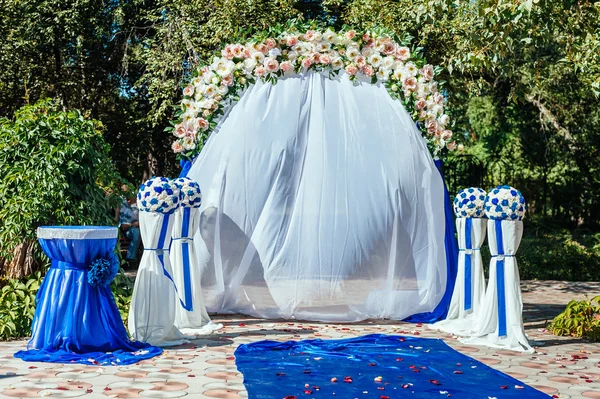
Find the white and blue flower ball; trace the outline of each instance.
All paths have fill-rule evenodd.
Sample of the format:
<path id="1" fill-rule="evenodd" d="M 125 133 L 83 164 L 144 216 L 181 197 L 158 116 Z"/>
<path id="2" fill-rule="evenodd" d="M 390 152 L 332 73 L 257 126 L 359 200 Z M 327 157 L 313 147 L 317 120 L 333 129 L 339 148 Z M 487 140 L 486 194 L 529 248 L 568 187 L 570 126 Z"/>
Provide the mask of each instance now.
<path id="1" fill-rule="evenodd" d="M 470 187 L 462 190 L 457 194 L 454 200 L 454 211 L 457 218 L 485 218 L 484 205 L 485 203 L 486 193 L 482 188 Z"/>
<path id="2" fill-rule="evenodd" d="M 137 197 L 137 206 L 140 211 L 160 213 L 166 214 L 171 213 L 179 207 L 180 203 L 180 190 L 177 186 L 174 181 L 164 177 L 153 177 L 140 186 Z"/>
<path id="3" fill-rule="evenodd" d="M 525 215 L 526 209 L 525 199 L 519 190 L 507 185 L 502 185 L 491 190 L 486 197 L 485 206 L 485 213 L 489 219 L 498 220 L 506 220 L 521 221 Z"/>
<path id="4" fill-rule="evenodd" d="M 182 177 L 175 180 L 175 184 L 177 185 L 180 190 L 180 198 L 181 206 L 187 207 L 196 208 L 200 207 L 202 203 L 202 195 L 201 191 L 200 186 L 197 182 L 187 177 Z"/>

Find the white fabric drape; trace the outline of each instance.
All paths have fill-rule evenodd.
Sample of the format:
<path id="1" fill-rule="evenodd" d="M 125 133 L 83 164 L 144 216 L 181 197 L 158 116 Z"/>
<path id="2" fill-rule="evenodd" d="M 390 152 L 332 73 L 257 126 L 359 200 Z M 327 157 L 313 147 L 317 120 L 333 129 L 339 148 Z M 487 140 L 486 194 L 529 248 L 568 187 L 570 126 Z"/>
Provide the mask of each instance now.
<path id="1" fill-rule="evenodd" d="M 174 324 L 175 318 L 175 311 L 178 301 L 174 283 L 164 274 L 161 256 L 168 274 L 172 274 L 168 250 L 171 238 L 173 215 L 140 211 L 139 215 L 140 231 L 145 250 L 140 262 L 135 282 L 128 320 L 128 327 L 132 338 L 138 341 L 147 342 L 155 346 L 168 346 L 179 345 L 186 342 L 186 336 L 180 332 Z M 161 238 L 161 232 L 165 218 L 169 222 Z"/>
<path id="2" fill-rule="evenodd" d="M 457 277 L 448 313 L 446 319 L 429 326 L 432 328 L 459 335 L 469 334 L 476 322 L 485 290 L 485 280 L 480 249 L 485 239 L 487 223 L 487 219 L 473 218 L 469 221 L 465 218 L 456 218 L 459 251 Z M 470 255 L 470 285 L 467 281 L 467 268 L 469 264 L 466 257 Z M 466 304 L 467 286 L 470 291 L 471 300 L 470 307 Z M 470 233 L 470 249 L 467 244 L 467 233 Z M 471 224 L 470 232 L 467 231 L 467 223 Z"/>
<path id="3" fill-rule="evenodd" d="M 502 247 L 500 252 L 497 245 L 498 239 L 497 222 L 493 220 L 488 220 L 488 242 L 492 258 L 490 264 L 489 280 L 484 299 L 477 317 L 478 321 L 475 329 L 471 332 L 470 337 L 460 339 L 463 343 L 478 345 L 484 345 L 492 347 L 530 353 L 534 351 L 530 345 L 524 331 L 522 316 L 523 306 L 519 274 L 515 255 L 521 240 L 523 232 L 523 223 L 519 221 L 500 221 Z M 498 278 L 504 278 L 504 297 L 506 313 L 506 336 L 500 336 L 500 326 Z M 498 276 L 497 266 L 501 260 L 504 265 L 504 276 Z M 507 256 L 498 256 L 499 252 Z"/>
<path id="4" fill-rule="evenodd" d="M 198 230 L 200 214 L 198 208 L 189 208 L 179 207 L 174 214 L 173 231 L 171 249 L 171 261 L 173 272 L 172 277 L 176 284 L 179 297 L 175 312 L 175 324 L 184 334 L 205 335 L 222 328 L 222 324 L 213 323 L 207 312 L 204 302 L 201 285 L 201 277 L 192 236 Z M 187 250 L 189 281 L 189 287 L 185 283 L 185 274 L 184 249 Z M 191 310 L 187 310 L 182 306 L 181 300 L 187 306 L 191 305 Z M 188 287 L 190 292 L 186 293 Z M 187 217 L 183 216 L 187 213 Z"/>
<path id="5" fill-rule="evenodd" d="M 400 102 L 391 98 L 383 86 L 367 83 L 353 84 L 345 74 L 333 81 L 317 72 L 280 80 L 276 85 L 260 82 L 249 88 L 211 136 L 187 176 L 200 183 L 204 194 L 200 226 L 195 242 L 202 271 L 202 287 L 209 312 L 237 312 L 265 318 L 293 318 L 324 321 L 354 321 L 372 318 L 402 319 L 415 313 L 432 311 L 443 297 L 446 283 L 446 265 L 444 241 L 444 196 L 442 179 L 417 128 Z"/>

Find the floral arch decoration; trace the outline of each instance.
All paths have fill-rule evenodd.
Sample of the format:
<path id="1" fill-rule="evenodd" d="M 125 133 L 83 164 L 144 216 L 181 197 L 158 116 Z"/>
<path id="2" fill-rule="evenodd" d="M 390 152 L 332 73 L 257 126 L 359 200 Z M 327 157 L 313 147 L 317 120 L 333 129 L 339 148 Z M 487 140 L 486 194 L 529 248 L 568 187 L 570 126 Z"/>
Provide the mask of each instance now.
<path id="1" fill-rule="evenodd" d="M 345 27 L 336 33 L 330 28 L 318 29 L 308 23 L 301 26 L 290 24 L 286 27 L 273 28 L 270 32 L 256 34 L 244 43 L 227 44 L 210 64 L 201 64 L 192 74 L 192 79 L 183 90 L 183 99 L 178 110 L 177 117 L 169 128 L 176 138 L 172 145 L 172 149 L 182 161 L 190 161 L 198 155 L 205 141 L 223 116 L 227 107 L 236 102 L 247 88 L 259 79 L 274 84 L 280 79 L 312 71 L 328 72 L 330 77 L 345 73 L 355 82 L 361 77 L 374 84 L 379 83 L 385 85 L 390 95 L 401 102 L 417 124 L 434 158 L 438 158 L 446 150 L 452 150 L 457 146 L 452 137 L 453 133 L 448 129 L 450 120 L 444 109 L 445 99 L 434 76 L 442 69 L 427 64 L 420 49 L 411 50 L 407 44 L 409 40 L 402 42 L 396 39 L 392 33 L 380 29 L 361 32 Z"/>

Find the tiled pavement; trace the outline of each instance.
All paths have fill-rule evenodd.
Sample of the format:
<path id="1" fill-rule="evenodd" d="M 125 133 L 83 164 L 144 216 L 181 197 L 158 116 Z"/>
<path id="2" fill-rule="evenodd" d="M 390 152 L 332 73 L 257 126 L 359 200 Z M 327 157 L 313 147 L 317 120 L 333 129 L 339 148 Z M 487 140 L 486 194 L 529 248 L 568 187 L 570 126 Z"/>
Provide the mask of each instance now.
<path id="1" fill-rule="evenodd" d="M 528 281 L 522 283 L 525 307 L 524 314 L 528 336 L 534 341 L 537 352 L 530 355 L 481 347 L 465 346 L 450 336 L 438 333 L 420 325 L 382 321 L 370 321 L 345 325 L 335 324 L 258 320 L 241 316 L 215 317 L 215 321 L 224 323 L 224 329 L 204 339 L 200 339 L 187 346 L 166 351 L 161 357 L 126 367 L 106 367 L 36 363 L 26 363 L 12 357 L 14 352 L 25 347 L 25 341 L 19 341 L 0 343 L 0 397 L 47 397 L 130 398 L 172 398 L 186 396 L 193 398 L 242 398 L 247 396 L 240 375 L 236 370 L 233 354 L 239 344 L 268 339 L 281 341 L 314 338 L 345 338 L 374 333 L 401 334 L 415 334 L 425 337 L 441 337 L 454 348 L 557 398 L 600 398 L 600 344 L 592 344 L 578 339 L 551 336 L 544 329 L 545 323 L 562 310 L 569 299 L 600 295 L 600 283 L 575 283 Z"/>

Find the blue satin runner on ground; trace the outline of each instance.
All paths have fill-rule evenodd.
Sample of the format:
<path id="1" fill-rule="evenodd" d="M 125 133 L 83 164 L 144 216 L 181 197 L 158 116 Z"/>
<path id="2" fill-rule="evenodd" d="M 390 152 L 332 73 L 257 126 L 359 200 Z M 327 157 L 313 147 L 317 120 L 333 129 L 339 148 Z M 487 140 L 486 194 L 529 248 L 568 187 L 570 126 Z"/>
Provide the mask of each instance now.
<path id="1" fill-rule="evenodd" d="M 32 337 L 28 344 L 28 350 L 15 353 L 15 357 L 28 361 L 109 365 L 124 365 L 131 364 L 160 355 L 163 350 L 145 343 L 131 341 L 128 336 L 114 299 L 110 286 L 91 286 L 87 280 L 87 267 L 93 260 L 113 252 L 117 239 L 39 239 L 42 248 L 52 261 L 52 266 L 48 271 L 38 292 L 36 300 L 37 304 L 32 326 Z"/>
<path id="2" fill-rule="evenodd" d="M 480 399 L 494 397 L 501 399 L 521 398 L 534 399 L 548 399 L 547 395 L 515 379 L 452 349 L 441 340 L 420 338 L 379 335 L 369 335 L 363 337 L 341 340 L 311 340 L 296 342 L 281 342 L 265 341 L 241 345 L 235 353 L 237 367 L 242 372 L 249 399 L 321 398 L 360 399 L 412 398 L 437 398 Z M 344 382 L 344 377 L 350 377 L 352 382 Z M 374 380 L 378 377 L 382 377 L 381 383 Z M 335 377 L 337 382 L 330 381 Z"/>
<path id="3" fill-rule="evenodd" d="M 419 322 L 428 323 L 432 323 L 446 318 L 450 304 L 457 274 L 458 264 L 458 246 L 455 235 L 454 213 L 452 207 L 449 194 L 447 190 L 442 171 L 443 163 L 441 160 L 435 160 L 435 164 L 441 174 L 444 187 L 444 193 L 443 204 L 445 212 L 445 236 L 444 241 L 446 252 L 446 288 L 443 297 L 435 309 L 431 312 L 420 313 L 409 317 L 405 321 L 417 323 Z"/>

